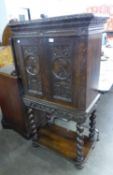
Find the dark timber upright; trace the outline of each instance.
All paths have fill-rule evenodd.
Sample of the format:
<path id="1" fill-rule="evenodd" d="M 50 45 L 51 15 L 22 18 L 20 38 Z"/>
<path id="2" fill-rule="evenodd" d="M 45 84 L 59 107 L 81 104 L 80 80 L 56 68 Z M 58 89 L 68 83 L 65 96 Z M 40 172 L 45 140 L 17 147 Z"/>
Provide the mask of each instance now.
<path id="1" fill-rule="evenodd" d="M 101 36 L 106 18 L 102 17 L 96 17 L 91 14 L 80 14 L 78 15 L 62 16 L 60 17 L 46 18 L 34 21 L 12 24 L 10 25 L 13 35 L 11 40 L 17 74 L 20 80 L 20 84 L 23 90 L 22 98 L 25 105 L 28 109 L 28 113 L 27 113 L 31 128 L 33 140 L 34 143 L 42 144 L 57 151 L 74 160 L 75 160 L 77 166 L 81 167 L 92 141 L 94 140 L 95 130 L 95 105 L 101 95 L 96 90 L 98 86 L 101 51 Z M 54 118 L 65 119 L 74 121 L 77 123 L 76 132 L 68 131 L 61 127 L 56 126 L 53 124 L 48 124 L 51 119 Z M 89 140 L 84 134 L 84 128 L 83 124 L 85 123 L 86 119 L 89 114 L 91 115 L 90 119 Z"/>

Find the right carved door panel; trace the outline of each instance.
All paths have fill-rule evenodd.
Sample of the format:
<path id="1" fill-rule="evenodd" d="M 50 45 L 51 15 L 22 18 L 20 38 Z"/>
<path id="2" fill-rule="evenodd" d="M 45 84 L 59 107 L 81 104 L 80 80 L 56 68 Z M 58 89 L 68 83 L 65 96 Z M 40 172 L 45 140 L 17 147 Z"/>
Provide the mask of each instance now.
<path id="1" fill-rule="evenodd" d="M 67 102 L 72 102 L 72 75 L 73 71 L 72 70 L 72 66 L 74 57 L 74 53 L 75 41 L 73 36 L 73 40 L 72 37 L 54 37 L 52 38 L 46 38 L 46 44 L 48 47 L 48 59 L 50 67 L 51 81 L 51 84 L 52 98 Z"/>

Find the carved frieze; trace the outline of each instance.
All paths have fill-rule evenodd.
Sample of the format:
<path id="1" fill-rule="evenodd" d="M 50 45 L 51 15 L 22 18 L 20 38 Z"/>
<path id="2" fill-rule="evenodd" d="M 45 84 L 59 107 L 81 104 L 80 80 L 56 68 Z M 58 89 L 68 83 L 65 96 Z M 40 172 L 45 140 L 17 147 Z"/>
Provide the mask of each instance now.
<path id="1" fill-rule="evenodd" d="M 34 109 L 42 111 L 55 116 L 57 118 L 67 118 L 69 120 L 78 121 L 82 122 L 86 119 L 87 115 L 84 111 L 69 110 L 63 107 L 63 108 L 56 105 L 51 105 L 48 103 L 39 102 L 41 101 L 39 100 L 35 102 L 30 100 L 31 99 L 23 98 L 24 104 L 29 107 Z"/>

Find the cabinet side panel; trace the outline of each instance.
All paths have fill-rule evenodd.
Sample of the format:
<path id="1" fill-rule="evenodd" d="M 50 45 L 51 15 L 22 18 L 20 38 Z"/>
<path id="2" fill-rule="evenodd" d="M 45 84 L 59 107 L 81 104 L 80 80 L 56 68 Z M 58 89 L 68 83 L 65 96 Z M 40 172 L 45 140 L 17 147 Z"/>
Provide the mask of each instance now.
<path id="1" fill-rule="evenodd" d="M 72 92 L 73 102 L 78 109 L 80 109 L 84 110 L 86 105 L 86 75 L 87 71 L 86 73 L 87 66 L 86 68 L 87 64 L 87 35 L 83 36 L 82 35 L 78 38 L 77 39 L 77 43 L 75 51 L 75 57 L 73 61 L 73 67 L 72 65 L 73 69 L 72 68 L 73 72 L 73 78 L 72 82 L 73 86 Z"/>
<path id="2" fill-rule="evenodd" d="M 99 33 L 91 34 L 89 34 L 88 43 L 88 50 L 87 67 L 87 90 L 86 103 L 86 107 L 87 109 L 90 104 L 91 104 L 98 94 L 99 93 L 95 90 L 98 88 L 99 79 L 100 67 L 101 49 L 101 33 L 97 32 Z"/>

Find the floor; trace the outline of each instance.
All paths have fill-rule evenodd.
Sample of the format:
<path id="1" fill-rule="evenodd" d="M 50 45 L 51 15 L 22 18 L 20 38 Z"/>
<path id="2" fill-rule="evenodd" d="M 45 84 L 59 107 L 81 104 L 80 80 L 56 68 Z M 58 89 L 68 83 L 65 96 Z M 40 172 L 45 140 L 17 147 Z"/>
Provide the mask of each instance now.
<path id="1" fill-rule="evenodd" d="M 74 175 L 74 174 L 79 175 L 113 175 L 113 121 L 113 87 L 110 92 L 103 95 L 102 96 L 97 109 L 97 127 L 99 128 L 100 132 L 100 141 L 96 143 L 95 149 L 91 150 L 91 151 L 85 164 L 84 169 L 78 171 L 72 163 L 61 156 L 47 149 L 41 148 L 42 147 L 37 148 L 33 148 L 31 144 L 31 141 L 28 141 L 23 138 L 15 132 L 12 130 L 6 130 L 1 128 L 3 127 L 0 127 L 0 175 L 35 175 Z"/>

